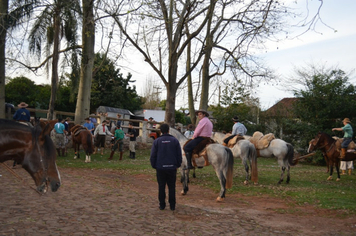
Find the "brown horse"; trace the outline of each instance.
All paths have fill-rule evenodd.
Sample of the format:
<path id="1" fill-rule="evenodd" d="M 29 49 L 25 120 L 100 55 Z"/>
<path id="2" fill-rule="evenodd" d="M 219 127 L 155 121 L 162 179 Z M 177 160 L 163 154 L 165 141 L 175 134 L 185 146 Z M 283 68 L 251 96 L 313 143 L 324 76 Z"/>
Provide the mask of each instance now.
<path id="1" fill-rule="evenodd" d="M 23 168 L 31 175 L 37 187 L 37 191 L 41 192 L 45 192 L 48 185 L 49 184 L 53 192 L 57 191 L 61 183 L 59 174 L 56 163 L 55 147 L 50 137 L 46 134 L 50 128 L 49 126 L 45 126 L 43 130 L 38 124 L 34 127 L 27 126 L 10 120 L 0 119 L 0 162 L 4 162 L 8 160 L 14 160 L 18 163 L 21 163 Z"/>
<path id="2" fill-rule="evenodd" d="M 324 133 L 319 132 L 316 137 L 310 141 L 308 151 L 309 153 L 314 151 L 318 149 L 322 151 L 323 154 L 329 168 L 330 172 L 330 174 L 327 180 L 332 180 L 333 168 L 335 166 L 337 173 L 338 176 L 336 181 L 340 181 L 340 173 L 339 169 L 340 163 L 340 153 L 337 149 L 335 144 L 337 140 L 333 139 L 329 134 Z"/>
<path id="3" fill-rule="evenodd" d="M 85 127 L 78 125 L 76 125 L 70 129 L 71 135 L 72 137 L 72 141 L 75 153 L 74 159 L 80 158 L 79 149 L 80 151 L 80 146 L 81 144 L 86 154 L 86 158 L 85 162 L 87 163 L 91 162 L 91 155 L 93 152 L 93 148 L 92 135 L 90 131 L 88 131 Z"/>

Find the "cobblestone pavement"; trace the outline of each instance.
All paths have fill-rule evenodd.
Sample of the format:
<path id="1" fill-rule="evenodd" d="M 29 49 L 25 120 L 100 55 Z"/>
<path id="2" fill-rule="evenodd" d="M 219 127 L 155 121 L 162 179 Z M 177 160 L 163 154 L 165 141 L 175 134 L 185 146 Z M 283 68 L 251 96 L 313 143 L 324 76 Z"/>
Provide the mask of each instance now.
<path id="1" fill-rule="evenodd" d="M 297 214 L 278 213 L 278 209 L 288 208 L 287 204 L 277 199 L 262 197 L 248 198 L 238 194 L 234 195 L 229 194 L 223 203 L 215 203 L 217 194 L 207 189 L 191 185 L 188 195 L 182 197 L 179 193 L 181 184 L 177 183 L 177 206 L 174 212 L 168 209 L 162 211 L 158 210 L 157 189 L 157 184 L 154 180 L 154 176 L 144 175 L 128 176 L 118 171 L 107 170 L 71 169 L 60 169 L 62 185 L 56 193 L 49 192 L 41 196 L 28 186 L 35 186 L 29 175 L 22 168 L 18 167 L 14 170 L 24 179 L 24 184 L 0 166 L 0 235 L 27 235 L 31 236 L 66 235 L 181 235 L 326 235 L 356 235 L 356 217 L 336 218 L 333 212 L 310 208 L 299 209 Z"/>

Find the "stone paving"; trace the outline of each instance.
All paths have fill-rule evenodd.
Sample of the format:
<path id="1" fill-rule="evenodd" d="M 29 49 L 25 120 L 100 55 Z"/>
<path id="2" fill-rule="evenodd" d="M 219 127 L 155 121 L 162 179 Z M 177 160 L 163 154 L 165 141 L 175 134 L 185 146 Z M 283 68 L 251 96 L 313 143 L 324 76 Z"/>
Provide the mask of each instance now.
<path id="1" fill-rule="evenodd" d="M 78 236 L 85 235 L 123 235 L 251 235 L 356 235 L 356 221 L 352 219 L 334 221 L 331 217 L 324 218 L 320 217 L 307 219 L 302 216 L 296 216 L 285 214 L 278 214 L 265 208 L 254 209 L 240 196 L 227 196 L 226 201 L 221 204 L 215 202 L 216 193 L 212 193 L 211 190 L 191 186 L 191 193 L 185 196 L 179 195 L 180 184 L 177 182 L 177 206 L 174 212 L 168 209 L 162 211 L 158 210 L 157 185 L 152 176 L 126 176 L 117 171 L 105 170 L 60 169 L 62 185 L 56 193 L 49 192 L 41 196 L 28 186 L 34 186 L 32 179 L 22 168 L 18 167 L 14 170 L 26 181 L 21 182 L 8 172 L 0 164 L 0 235 L 27 235 L 31 236 L 68 235 Z M 315 218 L 318 222 L 310 222 Z M 199 194 L 193 194 L 199 190 Z"/>

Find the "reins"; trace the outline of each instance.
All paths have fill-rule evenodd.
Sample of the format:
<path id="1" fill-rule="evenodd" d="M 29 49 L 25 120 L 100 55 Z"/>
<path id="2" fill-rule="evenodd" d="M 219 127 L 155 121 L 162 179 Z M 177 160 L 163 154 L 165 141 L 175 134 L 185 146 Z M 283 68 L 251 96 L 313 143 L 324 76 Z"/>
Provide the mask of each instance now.
<path id="1" fill-rule="evenodd" d="M 20 176 L 7 165 L 1 162 L 0 165 L 1 163 L 3 167 L 4 166 L 7 171 L 13 175 L 18 179 L 21 181 L 22 181 L 23 184 L 26 185 L 40 195 L 44 195 L 41 193 L 35 188 L 31 186 L 27 183 L 26 183 L 24 179 Z"/>
<path id="2" fill-rule="evenodd" d="M 333 141 L 330 145 L 329 149 L 325 151 L 327 152 L 326 153 L 330 152 L 332 148 L 336 142 L 336 141 L 337 140 Z M 330 144 L 328 143 L 326 143 L 326 144 L 318 148 L 318 149 L 322 149 L 326 147 L 326 146 Z M 318 144 L 320 140 L 320 138 L 319 136 L 317 143 L 315 144 Z"/>

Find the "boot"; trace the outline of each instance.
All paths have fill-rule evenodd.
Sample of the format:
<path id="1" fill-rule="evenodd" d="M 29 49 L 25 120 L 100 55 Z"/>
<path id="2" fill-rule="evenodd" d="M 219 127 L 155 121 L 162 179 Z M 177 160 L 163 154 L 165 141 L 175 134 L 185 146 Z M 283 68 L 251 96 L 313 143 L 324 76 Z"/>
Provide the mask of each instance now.
<path id="1" fill-rule="evenodd" d="M 57 150 L 58 157 L 60 157 L 60 149 L 59 148 L 55 149 Z"/>
<path id="2" fill-rule="evenodd" d="M 108 159 L 108 160 L 112 160 L 113 158 L 113 154 L 114 156 L 115 151 L 111 151 L 110 156 Z"/>
<path id="3" fill-rule="evenodd" d="M 91 156 L 88 156 L 88 163 L 92 162 L 91 161 Z"/>
<path id="4" fill-rule="evenodd" d="M 185 169 L 194 169 L 194 167 L 192 165 L 191 158 L 192 154 L 190 153 L 186 153 L 187 164 L 187 168 Z"/>
<path id="5" fill-rule="evenodd" d="M 89 159 L 87 155 L 86 154 L 86 158 L 85 163 L 88 163 L 88 159 Z"/>
<path id="6" fill-rule="evenodd" d="M 62 148 L 62 157 L 66 156 L 65 155 L 65 150 L 66 149 Z"/>
<path id="7" fill-rule="evenodd" d="M 348 171 L 348 175 L 352 175 L 352 169 L 349 169 Z"/>
<path id="8" fill-rule="evenodd" d="M 342 170 L 341 176 L 342 175 L 346 175 L 346 170 Z"/>
<path id="9" fill-rule="evenodd" d="M 104 155 L 104 151 L 105 147 L 102 147 L 101 150 L 101 155 Z"/>
<path id="10" fill-rule="evenodd" d="M 346 155 L 347 148 L 342 148 L 341 150 L 341 154 L 340 158 L 343 159 Z"/>
<path id="11" fill-rule="evenodd" d="M 129 158 L 132 159 L 132 152 L 130 150 L 130 154 Z"/>
<path id="12" fill-rule="evenodd" d="M 227 146 L 227 145 L 224 141 L 222 144 L 223 146 Z"/>
<path id="13" fill-rule="evenodd" d="M 98 147 L 95 147 L 93 154 L 95 155 L 97 153 Z"/>
<path id="14" fill-rule="evenodd" d="M 120 152 L 120 156 L 119 160 L 122 160 L 123 154 L 123 152 Z"/>
<path id="15" fill-rule="evenodd" d="M 135 159 L 135 152 L 132 152 L 132 159 Z"/>

